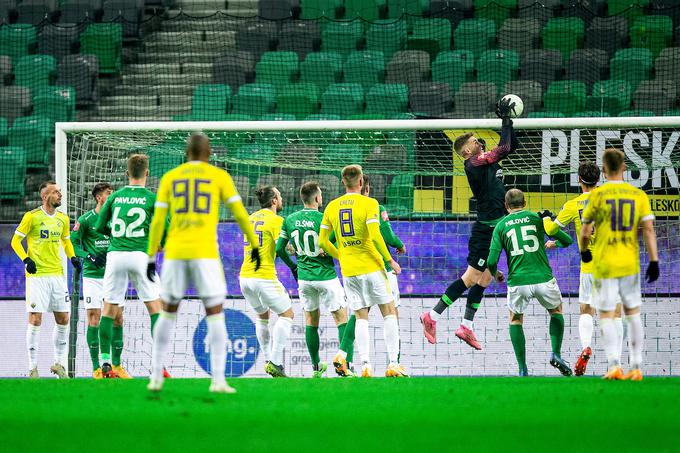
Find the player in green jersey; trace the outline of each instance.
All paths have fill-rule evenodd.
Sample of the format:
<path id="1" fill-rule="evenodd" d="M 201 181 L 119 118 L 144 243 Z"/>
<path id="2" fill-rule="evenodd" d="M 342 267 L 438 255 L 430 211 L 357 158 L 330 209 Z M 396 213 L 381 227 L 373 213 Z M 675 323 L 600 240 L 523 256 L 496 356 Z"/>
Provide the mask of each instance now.
<path id="1" fill-rule="evenodd" d="M 93 366 L 93 377 L 98 380 L 103 377 L 99 361 L 99 328 L 103 298 L 103 283 L 106 261 L 106 256 L 109 245 L 109 237 L 100 233 L 96 229 L 97 220 L 102 207 L 113 191 L 113 186 L 108 183 L 98 183 L 93 188 L 91 193 L 96 202 L 96 206 L 91 210 L 80 216 L 73 228 L 71 236 L 76 255 L 84 260 L 82 293 L 87 315 L 87 331 L 86 338 Z M 117 309 L 114 319 L 112 344 L 113 348 L 112 361 L 114 366 L 120 366 L 120 359 L 123 347 L 123 312 L 122 306 Z"/>
<path id="2" fill-rule="evenodd" d="M 128 159 L 127 165 L 128 185 L 111 194 L 101 210 L 96 227 L 97 231 L 110 237 L 104 281 L 104 302 L 100 324 L 100 345 L 102 353 L 102 371 L 105 377 L 117 377 L 122 368 L 112 369 L 110 349 L 113 337 L 113 325 L 118 306 L 124 302 L 130 279 L 139 298 L 144 302 L 151 318 L 151 329 L 152 333 L 161 307 L 159 292 L 158 278 L 151 282 L 147 276 L 147 251 L 149 230 L 154 211 L 155 199 L 154 193 L 145 188 L 147 178 L 149 174 L 149 157 L 141 154 L 132 154 Z M 130 377 L 125 373 L 119 377 Z"/>
<path id="3" fill-rule="evenodd" d="M 347 313 L 344 292 L 336 272 L 333 258 L 325 254 L 319 246 L 318 238 L 323 215 L 319 210 L 322 205 L 322 192 L 318 182 L 310 181 L 300 187 L 300 196 L 305 208 L 288 216 L 283 224 L 276 248 L 278 256 L 288 265 L 299 284 L 299 296 L 305 312 L 306 331 L 305 336 L 312 363 L 314 378 L 322 377 L 328 365 L 320 360 L 319 349 L 319 328 L 320 307 L 330 311 L 337 326 L 340 341 L 342 341 L 347 323 Z M 297 257 L 297 264 L 290 259 L 286 249 L 290 239 Z"/>
<path id="4" fill-rule="evenodd" d="M 550 314 L 550 323 L 549 328 L 552 352 L 550 365 L 558 369 L 564 376 L 572 375 L 571 367 L 561 358 L 561 346 L 564 330 L 564 319 L 562 313 L 562 296 L 549 264 L 544 245 L 545 232 L 542 219 L 538 214 L 525 209 L 526 204 L 523 192 L 517 189 L 510 189 L 505 196 L 505 206 L 509 214 L 500 220 L 494 228 L 489 256 L 487 262 L 492 275 L 497 275 L 497 267 L 501 250 L 505 250 L 508 263 L 507 283 L 508 287 L 507 304 L 510 311 L 510 336 L 518 363 L 520 376 L 527 376 L 528 372 L 526 363 L 525 340 L 522 324 L 524 310 L 534 297 Z M 565 232 L 558 230 L 553 236 L 558 247 L 566 247 L 574 241 Z"/>

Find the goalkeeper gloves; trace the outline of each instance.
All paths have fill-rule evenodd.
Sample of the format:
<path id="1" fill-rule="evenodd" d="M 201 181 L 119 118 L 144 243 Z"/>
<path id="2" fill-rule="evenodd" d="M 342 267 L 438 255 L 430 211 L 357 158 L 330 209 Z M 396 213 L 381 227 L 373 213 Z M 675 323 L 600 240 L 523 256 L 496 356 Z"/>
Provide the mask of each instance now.
<path id="1" fill-rule="evenodd" d="M 553 213 L 550 211 L 548 210 L 538 211 L 537 213 L 541 219 L 546 218 L 546 217 L 551 218 L 553 217 Z"/>
<path id="2" fill-rule="evenodd" d="M 104 267 L 106 264 L 106 254 L 88 254 L 86 258 L 86 259 L 92 263 L 95 267 L 100 268 Z"/>
<path id="3" fill-rule="evenodd" d="M 586 250 L 581 252 L 581 259 L 584 263 L 588 263 L 591 262 L 593 258 L 592 255 L 591 251 L 588 249 Z"/>
<path id="4" fill-rule="evenodd" d="M 658 261 L 650 261 L 646 272 L 646 279 L 647 283 L 651 283 L 657 280 L 659 276 L 659 270 Z"/>
<path id="5" fill-rule="evenodd" d="M 259 269 L 261 264 L 261 260 L 259 250 L 258 248 L 254 248 L 251 252 L 251 262 L 255 263 L 255 271 L 256 273 Z"/>
<path id="6" fill-rule="evenodd" d="M 30 274 L 34 274 L 37 272 L 37 268 L 35 263 L 30 257 L 26 257 L 23 261 L 24 265 L 25 263 L 26 272 Z"/>
<path id="7" fill-rule="evenodd" d="M 155 257 L 149 257 L 149 261 L 147 264 L 147 269 L 146 273 L 147 277 L 150 281 L 154 282 L 156 277 L 156 266 Z"/>
<path id="8" fill-rule="evenodd" d="M 502 98 L 504 99 L 499 100 L 496 107 L 496 115 L 502 119 L 502 127 L 514 125 L 511 119 L 510 120 L 510 115 L 513 110 L 515 103 L 508 99 Z"/>
<path id="9" fill-rule="evenodd" d="M 80 260 L 77 256 L 74 256 L 70 258 L 71 263 L 74 269 L 75 269 L 79 272 L 82 272 L 82 264 Z"/>

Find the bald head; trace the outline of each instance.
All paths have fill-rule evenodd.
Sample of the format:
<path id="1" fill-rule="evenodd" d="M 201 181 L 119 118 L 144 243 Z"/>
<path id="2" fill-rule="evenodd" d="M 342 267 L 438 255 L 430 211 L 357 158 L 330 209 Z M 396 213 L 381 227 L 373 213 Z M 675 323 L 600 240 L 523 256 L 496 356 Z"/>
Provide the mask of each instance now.
<path id="1" fill-rule="evenodd" d="M 208 161 L 211 153 L 210 142 L 207 136 L 201 132 L 194 132 L 189 138 L 187 144 L 187 154 L 188 160 L 195 160 Z"/>
<path id="2" fill-rule="evenodd" d="M 526 204 L 524 195 L 522 191 L 514 188 L 507 191 L 505 195 L 505 203 L 507 211 L 515 210 L 519 210 L 524 208 Z"/>

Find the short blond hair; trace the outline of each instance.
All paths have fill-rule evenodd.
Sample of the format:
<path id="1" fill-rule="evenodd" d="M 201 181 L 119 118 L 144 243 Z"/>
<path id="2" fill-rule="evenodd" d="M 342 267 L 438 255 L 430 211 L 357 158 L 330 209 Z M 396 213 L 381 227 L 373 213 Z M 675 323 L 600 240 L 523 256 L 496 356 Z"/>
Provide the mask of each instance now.
<path id="1" fill-rule="evenodd" d="M 603 162 L 606 172 L 610 174 L 618 173 L 622 168 L 625 162 L 625 157 L 624 153 L 620 150 L 615 148 L 609 148 L 605 150 L 603 156 Z"/>
<path id="2" fill-rule="evenodd" d="M 361 165 L 352 164 L 354 165 L 349 165 L 343 168 L 342 173 L 342 177 L 343 183 L 347 188 L 352 189 L 358 187 L 363 177 L 363 173 Z"/>
<path id="3" fill-rule="evenodd" d="M 128 157 L 127 168 L 128 173 L 131 178 L 138 179 L 144 177 L 146 172 L 149 168 L 149 157 L 144 154 L 133 154 Z"/>

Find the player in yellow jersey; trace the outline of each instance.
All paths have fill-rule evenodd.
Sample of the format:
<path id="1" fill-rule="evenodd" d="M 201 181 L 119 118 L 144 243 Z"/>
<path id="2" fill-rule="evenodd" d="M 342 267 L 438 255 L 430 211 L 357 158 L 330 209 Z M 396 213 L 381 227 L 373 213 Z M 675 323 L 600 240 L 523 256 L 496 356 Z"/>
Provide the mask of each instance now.
<path id="1" fill-rule="evenodd" d="M 60 378 L 69 378 L 66 371 L 68 348 L 70 303 L 65 271 L 60 254 L 61 246 L 75 269 L 82 270 L 82 265 L 77 257 L 70 239 L 69 217 L 56 209 L 61 205 L 62 194 L 59 185 L 52 181 L 42 183 L 39 189 L 42 201 L 42 206 L 25 213 L 11 240 L 11 246 L 25 265 L 26 273 L 26 307 L 28 314 L 28 325 L 26 337 L 29 365 L 29 377 L 38 379 L 37 361 L 40 329 L 43 313 L 52 312 L 56 322 L 53 333 L 55 362 L 49 369 Z M 27 252 L 23 247 L 22 242 L 25 238 L 27 242 Z"/>
<path id="2" fill-rule="evenodd" d="M 368 320 L 369 308 L 377 304 L 384 318 L 384 334 L 389 363 L 386 373 L 387 377 L 402 377 L 407 375 L 398 363 L 399 345 L 399 330 L 392 293 L 385 268 L 385 262 L 389 263 L 396 275 L 402 271 L 399 265 L 391 256 L 380 231 L 378 200 L 361 195 L 364 182 L 362 168 L 357 165 L 349 165 L 342 169 L 342 180 L 346 190 L 346 194 L 330 202 L 324 211 L 319 240 L 320 247 L 333 257 L 339 260 L 343 277 L 345 294 L 349 305 L 356 314 L 355 336 L 362 364 L 362 377 L 371 377 L 373 373 L 370 361 L 370 338 Z M 345 351 L 339 351 L 334 360 L 335 369 L 343 369 L 347 367 Z M 337 248 L 330 240 L 331 231 L 335 233 Z"/>
<path id="3" fill-rule="evenodd" d="M 553 235 L 561 228 L 565 228 L 573 222 L 577 233 L 582 229 L 581 216 L 587 204 L 591 192 L 596 186 L 600 178 L 600 170 L 594 162 L 584 162 L 579 165 L 578 174 L 580 187 L 583 193 L 577 197 L 566 202 L 553 222 L 549 216 L 544 217 L 544 227 L 548 235 Z M 592 355 L 593 317 L 595 313 L 595 309 L 592 304 L 592 288 L 593 284 L 592 263 L 581 262 L 579 284 L 579 302 L 580 306 L 579 329 L 579 334 L 582 347 L 582 351 L 574 367 L 574 372 L 577 377 L 585 374 L 587 363 Z M 614 320 L 619 340 L 617 344 L 622 345 L 623 337 L 623 325 L 621 317 L 621 306 L 619 302 L 616 307 Z M 546 244 L 546 249 L 555 248 L 555 241 L 550 240 Z M 595 241 L 595 234 L 592 234 L 589 249 L 591 248 Z"/>
<path id="4" fill-rule="evenodd" d="M 156 274 L 156 257 L 166 225 L 166 216 L 171 216 L 164 251 L 164 261 L 161 274 L 161 289 L 162 313 L 155 327 L 152 354 L 152 373 L 147 389 L 160 392 L 163 382 L 163 360 L 170 342 L 177 311 L 189 285 L 193 284 L 205 307 L 208 331 L 207 338 L 210 349 L 210 362 L 212 377 L 210 392 L 219 393 L 232 393 L 236 391 L 225 382 L 225 367 L 227 334 L 222 306 L 226 291 L 225 277 L 218 250 L 217 229 L 219 218 L 219 207 L 221 202 L 230 208 L 239 227 L 252 240 L 256 239 L 251 229 L 245 208 L 228 172 L 208 164 L 212 148 L 205 134 L 195 133 L 189 138 L 187 148 L 187 162 L 166 173 L 161 179 L 149 235 L 147 277 L 152 281 Z M 256 248 L 251 258 L 256 267 L 259 263 L 259 254 Z"/>
<path id="5" fill-rule="evenodd" d="M 594 282 L 593 289 L 593 304 L 599 311 L 603 342 L 609 367 L 604 379 L 623 379 L 642 380 L 641 366 L 644 335 L 640 316 L 641 296 L 639 247 L 637 236 L 640 226 L 650 262 L 646 273 L 647 283 L 655 282 L 659 275 L 656 235 L 653 223 L 654 218 L 648 197 L 643 191 L 624 182 L 623 174 L 626 168 L 623 151 L 611 148 L 604 151 L 603 170 L 608 182 L 592 192 L 582 217 L 582 224 L 579 239 L 582 261 L 586 263 L 592 261 Z M 621 348 L 617 345 L 618 337 L 613 321 L 615 307 L 619 296 L 627 319 L 631 370 L 624 375 L 620 364 Z M 593 225 L 597 233 L 597 240 L 590 251 L 588 247 L 593 233 Z"/>
<path id="6" fill-rule="evenodd" d="M 289 296 L 282 284 L 278 280 L 275 267 L 276 247 L 284 219 L 276 214 L 283 209 L 283 202 L 279 190 L 271 185 L 256 189 L 255 194 L 262 208 L 249 216 L 251 226 L 249 232 L 256 234 L 253 239 L 250 234 L 244 246 L 244 260 L 239 274 L 240 289 L 245 299 L 257 313 L 256 335 L 265 358 L 265 371 L 273 377 L 286 377 L 283 365 L 283 351 L 290 335 L 293 321 L 293 313 Z M 269 320 L 271 310 L 279 316 L 274 326 L 270 344 Z M 261 263 L 259 268 L 253 265 L 250 255 L 259 247 Z"/>

